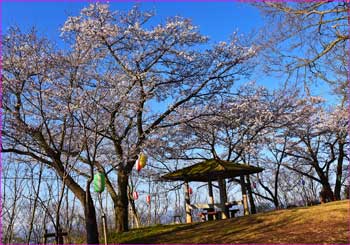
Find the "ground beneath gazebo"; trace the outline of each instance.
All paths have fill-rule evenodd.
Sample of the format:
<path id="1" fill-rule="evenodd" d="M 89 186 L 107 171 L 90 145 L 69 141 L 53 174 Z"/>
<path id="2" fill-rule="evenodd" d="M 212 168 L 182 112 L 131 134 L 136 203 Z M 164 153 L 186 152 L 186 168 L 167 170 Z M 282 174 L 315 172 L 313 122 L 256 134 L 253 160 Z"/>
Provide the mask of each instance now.
<path id="1" fill-rule="evenodd" d="M 122 234 L 110 234 L 108 243 L 146 243 L 161 244 L 206 243 L 279 243 L 327 243 L 334 244 L 336 243 L 349 244 L 349 201 L 339 201 L 305 208 L 298 208 L 268 212 L 234 219 L 191 224 L 187 225 L 160 225 L 153 227 L 138 229 Z"/>

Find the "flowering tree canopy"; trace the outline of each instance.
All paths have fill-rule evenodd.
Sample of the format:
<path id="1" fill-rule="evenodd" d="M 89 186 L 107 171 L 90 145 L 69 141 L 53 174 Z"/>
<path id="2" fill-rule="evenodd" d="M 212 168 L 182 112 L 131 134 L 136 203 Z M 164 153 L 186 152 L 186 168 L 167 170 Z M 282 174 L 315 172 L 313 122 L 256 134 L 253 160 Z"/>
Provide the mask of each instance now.
<path id="1" fill-rule="evenodd" d="M 127 189 L 128 177 L 141 150 L 164 129 L 190 121 L 199 116 L 204 111 L 195 109 L 197 104 L 206 103 L 222 94 L 229 91 L 235 80 L 249 70 L 248 60 L 257 53 L 255 47 L 246 47 L 239 44 L 236 36 L 227 43 L 223 41 L 210 47 L 207 37 L 200 34 L 198 28 L 187 19 L 179 17 L 170 18 L 164 23 L 151 27 L 149 21 L 154 14 L 134 8 L 127 12 L 112 12 L 107 4 L 96 3 L 84 8 L 78 16 L 69 17 L 62 27 L 62 38 L 72 46 L 67 50 L 59 50 L 46 39 L 37 37 L 36 33 L 23 34 L 16 30 L 12 30 L 4 42 L 4 133 L 3 150 L 15 152 L 46 163 L 54 168 L 84 204 L 93 176 L 93 171 L 97 169 L 107 174 L 117 172 L 118 185 L 117 193 L 106 177 L 106 185 L 115 203 L 117 231 L 124 231 L 128 229 L 128 210 Z M 86 192 L 71 176 L 73 172 L 88 177 Z M 105 152 L 114 154 L 112 158 L 106 157 Z M 108 147 L 112 143 L 113 148 Z"/>

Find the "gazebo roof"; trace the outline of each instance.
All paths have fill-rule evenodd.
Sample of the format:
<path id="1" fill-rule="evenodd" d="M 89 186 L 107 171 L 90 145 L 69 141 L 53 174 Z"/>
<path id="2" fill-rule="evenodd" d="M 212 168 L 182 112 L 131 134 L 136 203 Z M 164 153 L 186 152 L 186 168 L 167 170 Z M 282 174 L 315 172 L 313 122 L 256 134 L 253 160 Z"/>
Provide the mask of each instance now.
<path id="1" fill-rule="evenodd" d="M 219 178 L 229 178 L 236 177 L 242 175 L 247 175 L 261 172 L 265 169 L 259 167 L 251 166 L 252 165 L 233 163 L 233 162 L 215 159 L 210 159 L 176 171 L 166 174 L 161 178 L 167 180 L 179 181 L 177 180 L 206 182 L 210 179 L 211 180 L 216 180 Z"/>

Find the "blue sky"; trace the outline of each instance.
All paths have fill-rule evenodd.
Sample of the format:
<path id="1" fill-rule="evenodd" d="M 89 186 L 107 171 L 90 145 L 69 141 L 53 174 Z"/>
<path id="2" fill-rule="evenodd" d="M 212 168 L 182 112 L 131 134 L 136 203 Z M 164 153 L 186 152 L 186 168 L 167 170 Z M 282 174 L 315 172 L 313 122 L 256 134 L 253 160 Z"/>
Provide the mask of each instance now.
<path id="1" fill-rule="evenodd" d="M 247 3 L 229 2 L 162 2 L 155 1 L 151 2 L 140 2 L 141 8 L 149 10 L 155 10 L 157 15 L 155 21 L 162 20 L 169 16 L 181 15 L 192 19 L 195 25 L 199 25 L 203 34 L 208 35 L 215 41 L 227 40 L 231 33 L 237 30 L 242 33 L 246 33 L 253 29 L 258 27 L 263 23 L 257 10 Z M 59 34 L 59 28 L 64 22 L 68 15 L 77 15 L 82 8 L 89 4 L 86 2 L 2 2 L 2 29 L 4 33 L 10 25 L 17 25 L 22 28 L 27 29 L 32 26 L 36 26 L 40 32 L 44 33 L 51 38 L 57 38 Z M 115 2 L 111 1 L 111 8 L 117 10 L 126 10 L 131 8 L 135 2 Z"/>
<path id="2" fill-rule="evenodd" d="M 231 34 L 236 31 L 241 34 L 247 34 L 256 29 L 264 25 L 264 19 L 260 16 L 259 11 L 248 3 L 237 2 L 233 1 L 217 2 L 173 2 L 149 1 L 145 2 L 139 1 L 111 1 L 111 9 L 116 10 L 128 10 L 137 2 L 143 10 L 156 10 L 156 16 L 153 20 L 155 24 L 165 20 L 168 17 L 178 15 L 192 19 L 193 23 L 199 26 L 201 33 L 210 37 L 211 42 L 225 41 L 228 40 Z M 60 45 L 59 30 L 69 15 L 78 15 L 82 8 L 88 6 L 89 2 L 77 1 L 53 2 L 2 2 L 2 33 L 6 33 L 7 28 L 12 25 L 17 25 L 23 30 L 28 30 L 35 25 L 40 34 L 43 34 L 52 40 L 56 40 Z M 269 88 L 275 88 L 284 80 L 265 76 L 259 72 L 252 75 L 251 79 Z M 328 96 L 329 88 L 323 82 L 321 85 L 314 87 L 313 91 L 324 96 Z"/>
<path id="3" fill-rule="evenodd" d="M 198 26 L 201 33 L 210 37 L 210 42 L 228 41 L 232 33 L 236 31 L 240 34 L 247 34 L 263 25 L 264 23 L 259 11 L 248 3 L 241 3 L 233 1 L 219 2 L 172 2 L 150 1 L 145 2 L 139 1 L 127 1 L 121 2 L 115 1 L 111 1 L 111 10 L 128 10 L 138 3 L 143 10 L 155 10 L 156 14 L 151 23 L 155 25 L 169 17 L 178 15 L 192 19 L 193 23 Z M 65 2 L 2 2 L 2 32 L 6 33 L 7 28 L 12 25 L 17 25 L 23 30 L 28 30 L 32 27 L 35 26 L 39 33 L 44 35 L 62 45 L 62 41 L 59 37 L 61 27 L 69 15 L 78 15 L 81 9 L 89 5 L 89 2 L 77 1 Z M 263 79 L 258 74 L 259 78 L 257 82 L 271 88 L 277 87 L 278 82 Z M 255 80 L 254 75 L 250 78 Z"/>

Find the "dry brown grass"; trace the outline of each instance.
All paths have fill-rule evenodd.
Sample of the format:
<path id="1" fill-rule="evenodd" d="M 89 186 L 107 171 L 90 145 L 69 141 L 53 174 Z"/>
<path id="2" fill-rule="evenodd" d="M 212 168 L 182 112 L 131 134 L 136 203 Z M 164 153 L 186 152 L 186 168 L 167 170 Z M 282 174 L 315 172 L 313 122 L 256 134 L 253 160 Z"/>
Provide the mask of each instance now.
<path id="1" fill-rule="evenodd" d="M 279 244 L 302 243 L 325 244 L 349 244 L 349 201 L 339 201 L 311 207 L 290 209 L 257 214 L 233 219 L 207 222 L 188 225 L 165 225 L 133 230 L 133 231 L 119 235 L 115 234 L 111 236 L 110 243 L 151 243 L 155 244 L 194 243 L 227 243 L 270 243 Z"/>

